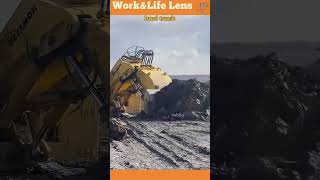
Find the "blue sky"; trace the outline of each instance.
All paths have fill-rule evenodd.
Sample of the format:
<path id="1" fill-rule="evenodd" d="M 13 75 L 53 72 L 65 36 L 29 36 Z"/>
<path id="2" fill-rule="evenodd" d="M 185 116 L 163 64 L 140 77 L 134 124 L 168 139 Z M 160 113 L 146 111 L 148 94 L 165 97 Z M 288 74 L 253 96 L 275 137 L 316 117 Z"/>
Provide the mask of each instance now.
<path id="1" fill-rule="evenodd" d="M 136 45 L 144 47 L 146 49 L 152 49 L 155 54 L 153 64 L 161 68 L 169 74 L 172 75 L 200 74 L 210 74 L 210 18 L 207 16 L 176 16 L 176 21 L 166 22 L 156 21 L 152 22 L 144 20 L 143 16 L 112 16 L 111 19 L 111 68 L 115 63 L 122 55 L 123 55 L 127 48 Z"/>

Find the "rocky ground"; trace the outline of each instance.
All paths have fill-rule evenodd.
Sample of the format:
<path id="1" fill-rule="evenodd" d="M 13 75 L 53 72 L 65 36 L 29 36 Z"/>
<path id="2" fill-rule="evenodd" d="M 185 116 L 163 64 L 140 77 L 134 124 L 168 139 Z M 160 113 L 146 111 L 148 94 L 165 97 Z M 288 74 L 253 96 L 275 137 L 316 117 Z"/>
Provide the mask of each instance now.
<path id="1" fill-rule="evenodd" d="M 93 179 L 91 180 L 100 179 L 107 179 L 108 175 L 107 174 L 106 166 L 101 163 L 88 161 L 84 162 L 63 162 L 47 161 L 43 162 L 39 161 L 40 162 L 35 162 L 31 164 L 26 165 L 23 169 L 11 171 L 0 172 L 0 179 L 3 180 L 84 180 Z"/>
<path id="2" fill-rule="evenodd" d="M 134 119 L 136 118 L 126 120 L 129 129 L 127 137 L 120 141 L 113 140 L 110 145 L 111 151 L 111 168 L 114 169 L 209 169 L 210 161 L 210 121 L 196 120 L 195 121 L 189 120 L 166 121 L 160 120 L 150 120 Z"/>
<path id="3" fill-rule="evenodd" d="M 247 59 L 232 59 L 213 57 L 215 79 L 212 84 L 214 94 L 213 111 L 214 117 L 211 141 L 212 173 L 213 178 L 224 179 L 254 180 L 258 179 L 265 180 L 273 179 L 278 180 L 316 180 L 320 179 L 320 120 L 320 98 L 319 79 L 305 68 L 297 67 L 288 65 L 277 58 L 276 54 L 258 56 Z"/>
<path id="4" fill-rule="evenodd" d="M 209 83 L 202 83 L 194 79 L 189 80 L 173 80 L 173 82 L 155 94 L 154 99 L 149 106 L 149 110 L 147 114 L 139 115 L 133 118 L 124 118 L 112 119 L 111 131 L 112 137 L 111 146 L 111 168 L 114 169 L 210 169 L 210 115 L 209 106 L 210 100 L 209 87 Z M 123 137 L 124 133 L 128 135 Z"/>

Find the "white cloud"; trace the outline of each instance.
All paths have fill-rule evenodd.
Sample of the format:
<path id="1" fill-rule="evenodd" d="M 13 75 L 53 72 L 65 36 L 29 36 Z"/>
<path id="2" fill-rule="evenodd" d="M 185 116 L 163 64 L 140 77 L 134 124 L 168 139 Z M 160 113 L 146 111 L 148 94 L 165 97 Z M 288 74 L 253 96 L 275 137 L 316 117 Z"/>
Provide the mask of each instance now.
<path id="1" fill-rule="evenodd" d="M 199 53 L 197 49 L 193 48 L 191 50 L 193 57 L 195 57 L 195 58 L 199 56 Z"/>
<path id="2" fill-rule="evenodd" d="M 173 50 L 171 53 L 171 57 L 180 57 L 184 55 L 184 53 L 176 50 Z"/>

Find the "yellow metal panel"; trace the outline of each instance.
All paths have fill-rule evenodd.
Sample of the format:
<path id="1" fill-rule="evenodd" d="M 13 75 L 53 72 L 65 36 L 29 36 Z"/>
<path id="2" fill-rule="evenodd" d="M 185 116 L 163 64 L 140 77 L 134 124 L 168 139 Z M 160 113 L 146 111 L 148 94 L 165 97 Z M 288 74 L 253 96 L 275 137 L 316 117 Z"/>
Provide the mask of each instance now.
<path id="1" fill-rule="evenodd" d="M 53 62 L 52 62 L 47 69 L 43 72 L 42 73 L 30 92 L 28 98 L 32 98 L 34 96 L 38 94 L 43 93 L 47 91 L 51 88 L 58 84 L 68 73 L 66 69 L 65 64 L 63 60 L 57 60 Z"/>
<path id="2" fill-rule="evenodd" d="M 140 112 L 141 112 L 141 111 L 143 107 L 141 96 L 141 94 L 140 93 L 136 93 L 132 95 L 128 100 L 128 102 L 126 108 L 126 112 L 132 114 L 136 114 Z"/>
<path id="3" fill-rule="evenodd" d="M 79 160 L 83 159 L 92 160 L 98 160 L 98 154 L 99 136 L 98 138 L 99 131 L 98 129 L 100 116 L 98 110 L 98 106 L 92 97 L 88 96 L 84 101 L 80 108 L 75 111 L 74 109 L 80 104 L 71 105 L 65 113 L 61 119 L 65 119 L 61 123 L 58 128 L 60 142 L 50 142 L 49 144 L 52 150 L 52 155 L 55 159 L 62 160 Z M 73 110 L 74 111 L 74 112 L 70 114 Z"/>
<path id="4" fill-rule="evenodd" d="M 138 72 L 139 74 L 140 82 L 142 82 L 145 89 L 160 89 L 166 86 L 172 82 L 171 78 L 164 72 L 159 68 L 143 68 Z"/>

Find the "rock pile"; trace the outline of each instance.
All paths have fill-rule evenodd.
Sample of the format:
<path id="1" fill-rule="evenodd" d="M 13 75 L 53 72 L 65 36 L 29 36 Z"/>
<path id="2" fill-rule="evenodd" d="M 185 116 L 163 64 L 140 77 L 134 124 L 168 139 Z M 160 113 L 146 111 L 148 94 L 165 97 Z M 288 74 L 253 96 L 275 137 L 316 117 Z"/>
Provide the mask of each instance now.
<path id="1" fill-rule="evenodd" d="M 209 113 L 210 99 L 210 84 L 200 82 L 195 79 L 185 80 L 180 80 L 174 79 L 172 83 L 162 89 L 154 95 L 154 98 L 150 106 L 151 110 L 149 114 L 156 117 L 164 117 L 176 119 L 202 119 L 208 117 Z"/>
<path id="2" fill-rule="evenodd" d="M 246 60 L 214 58 L 215 76 L 213 87 L 214 91 L 214 100 L 213 104 L 214 118 L 212 136 L 212 146 L 213 151 L 212 156 L 214 167 L 213 175 L 221 179 L 320 179 L 319 173 L 320 161 L 320 152 L 316 145 L 320 138 L 319 134 L 320 126 L 320 122 L 318 121 L 320 105 L 319 86 L 313 78 L 302 68 L 290 66 L 278 60 L 274 54 L 254 57 Z"/>
<path id="3" fill-rule="evenodd" d="M 124 138 L 127 134 L 128 127 L 126 123 L 122 120 L 119 118 L 111 118 L 110 121 L 110 136 L 111 140 L 120 140 Z"/>

